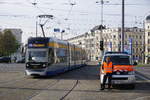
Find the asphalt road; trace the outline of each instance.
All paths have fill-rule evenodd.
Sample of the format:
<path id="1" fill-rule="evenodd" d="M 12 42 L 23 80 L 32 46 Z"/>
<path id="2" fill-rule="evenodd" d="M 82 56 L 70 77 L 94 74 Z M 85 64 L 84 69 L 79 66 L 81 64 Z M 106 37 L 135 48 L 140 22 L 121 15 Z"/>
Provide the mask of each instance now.
<path id="1" fill-rule="evenodd" d="M 25 76 L 24 71 L 24 64 L 0 64 L 0 100 L 111 100 L 109 99 L 116 100 L 150 100 L 150 82 L 139 77 L 141 75 L 138 75 L 135 89 L 132 90 L 124 87 L 120 87 L 114 88 L 110 91 L 106 89 L 107 90 L 101 91 L 99 89 L 98 68 L 99 67 L 92 65 L 90 65 L 71 71 L 55 76 L 48 77 L 42 78 L 34 78 Z"/>

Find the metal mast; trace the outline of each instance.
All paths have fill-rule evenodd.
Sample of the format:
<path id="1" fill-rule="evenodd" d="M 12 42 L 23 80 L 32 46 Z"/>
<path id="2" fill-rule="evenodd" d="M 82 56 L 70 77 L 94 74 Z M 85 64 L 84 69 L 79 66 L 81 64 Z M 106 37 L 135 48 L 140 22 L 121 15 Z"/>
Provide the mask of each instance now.
<path id="1" fill-rule="evenodd" d="M 122 23 L 121 36 L 121 51 L 124 52 L 124 23 L 125 17 L 124 19 L 125 15 L 124 13 L 125 11 L 125 7 L 124 0 L 122 0 Z"/>

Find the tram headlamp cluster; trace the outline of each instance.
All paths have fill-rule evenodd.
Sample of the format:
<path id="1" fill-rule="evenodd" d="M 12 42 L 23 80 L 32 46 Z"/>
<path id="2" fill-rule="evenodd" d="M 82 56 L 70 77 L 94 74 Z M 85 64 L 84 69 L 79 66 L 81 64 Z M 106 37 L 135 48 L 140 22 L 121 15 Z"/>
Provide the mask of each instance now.
<path id="1" fill-rule="evenodd" d="M 43 67 L 46 67 L 46 64 L 43 64 Z"/>
<path id="2" fill-rule="evenodd" d="M 27 67 L 29 67 L 29 64 L 26 64 Z"/>

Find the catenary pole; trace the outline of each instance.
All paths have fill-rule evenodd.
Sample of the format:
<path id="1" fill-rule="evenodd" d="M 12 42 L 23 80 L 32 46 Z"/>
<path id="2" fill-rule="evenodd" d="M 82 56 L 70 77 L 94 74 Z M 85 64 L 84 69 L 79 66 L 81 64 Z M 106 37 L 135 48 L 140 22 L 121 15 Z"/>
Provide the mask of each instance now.
<path id="1" fill-rule="evenodd" d="M 122 23 L 121 36 L 121 51 L 124 52 L 124 26 L 125 26 L 124 24 L 125 20 L 124 22 L 125 18 L 125 13 L 124 15 L 125 11 L 125 0 L 122 0 Z"/>

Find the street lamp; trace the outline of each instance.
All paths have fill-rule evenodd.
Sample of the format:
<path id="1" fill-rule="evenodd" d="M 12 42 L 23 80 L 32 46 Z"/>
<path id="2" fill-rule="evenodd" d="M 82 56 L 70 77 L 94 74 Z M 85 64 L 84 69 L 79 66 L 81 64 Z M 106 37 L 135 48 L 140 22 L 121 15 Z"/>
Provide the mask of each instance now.
<path id="1" fill-rule="evenodd" d="M 101 25 L 100 25 L 100 41 L 99 42 L 100 45 L 99 46 L 100 46 L 100 52 L 101 52 L 100 54 L 102 58 L 104 51 L 103 47 L 101 47 L 101 46 L 103 46 L 104 43 L 103 43 L 103 38 L 102 38 L 103 30 L 102 29 L 103 29 L 103 7 L 105 2 L 107 3 L 109 3 L 109 1 L 104 1 L 104 0 L 101 0 L 101 1 L 96 1 L 97 4 L 99 4 L 100 3 L 101 4 Z M 101 45 L 102 44 L 102 45 Z"/>

